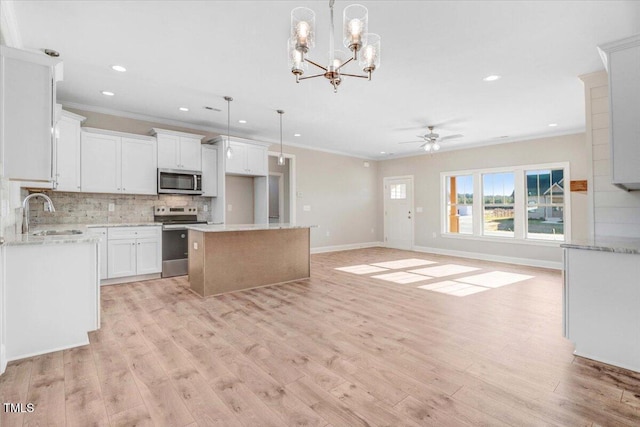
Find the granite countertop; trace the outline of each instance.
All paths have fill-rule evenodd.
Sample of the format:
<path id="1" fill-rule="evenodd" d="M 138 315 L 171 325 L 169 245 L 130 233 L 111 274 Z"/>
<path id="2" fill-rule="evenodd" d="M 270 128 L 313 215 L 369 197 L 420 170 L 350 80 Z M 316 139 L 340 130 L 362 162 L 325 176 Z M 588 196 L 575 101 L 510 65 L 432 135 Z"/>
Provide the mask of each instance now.
<path id="1" fill-rule="evenodd" d="M 640 254 L 640 238 L 610 237 L 599 237 L 589 240 L 574 240 L 569 243 L 560 244 L 561 247 L 571 249 L 578 249 L 599 251 L 629 254 Z"/>
<path id="2" fill-rule="evenodd" d="M 11 236 L 4 236 L 4 246 L 47 244 L 61 244 L 95 242 L 100 242 L 100 236 L 93 232 L 92 228 L 115 227 L 142 226 L 161 226 L 161 224 L 152 222 L 141 222 L 137 223 L 86 224 L 44 224 L 32 227 L 29 234 L 18 234 Z M 82 232 L 81 234 L 58 235 L 46 236 L 34 236 L 33 233 L 43 230 L 78 230 Z"/>
<path id="3" fill-rule="evenodd" d="M 318 227 L 314 225 L 277 224 L 205 224 L 198 224 L 196 225 L 189 225 L 185 228 L 192 230 L 202 232 L 217 232 L 240 231 L 270 230 L 287 229 L 312 228 Z"/>

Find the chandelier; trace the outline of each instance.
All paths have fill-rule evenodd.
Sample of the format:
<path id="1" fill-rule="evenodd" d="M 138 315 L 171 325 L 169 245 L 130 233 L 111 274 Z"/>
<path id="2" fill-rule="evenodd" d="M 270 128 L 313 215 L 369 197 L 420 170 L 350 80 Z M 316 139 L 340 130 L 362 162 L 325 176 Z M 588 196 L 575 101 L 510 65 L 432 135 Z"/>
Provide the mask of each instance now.
<path id="1" fill-rule="evenodd" d="M 334 14 L 333 7 L 335 0 L 329 0 L 329 7 L 330 11 L 329 56 L 328 64 L 326 67 L 309 59 L 306 55 L 315 44 L 315 11 L 304 7 L 299 7 L 292 10 L 291 15 L 291 37 L 288 42 L 289 65 L 298 83 L 302 80 L 320 77 L 324 77 L 332 84 L 335 93 L 344 76 L 371 79 L 372 72 L 380 67 L 380 35 L 368 33 L 368 12 L 366 7 L 356 4 L 346 7 L 343 12 L 343 31 L 344 35 L 343 44 L 353 53 L 348 60 L 345 53 L 334 48 Z M 352 62 L 358 62 L 364 74 L 351 74 L 342 72 L 343 67 Z M 321 70 L 319 74 L 303 76 L 308 67 L 307 62 Z"/>

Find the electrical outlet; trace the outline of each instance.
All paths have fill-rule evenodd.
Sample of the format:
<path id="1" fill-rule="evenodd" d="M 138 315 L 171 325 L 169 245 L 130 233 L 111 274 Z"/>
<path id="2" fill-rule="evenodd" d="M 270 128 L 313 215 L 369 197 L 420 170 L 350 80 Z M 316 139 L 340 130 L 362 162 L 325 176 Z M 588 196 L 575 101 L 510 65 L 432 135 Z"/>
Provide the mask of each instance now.
<path id="1" fill-rule="evenodd" d="M 423 207 L 416 207 L 416 212 L 418 213 L 422 213 L 423 211 Z"/>
<path id="2" fill-rule="evenodd" d="M 198 250 L 198 242 L 193 242 L 193 248 L 194 250 Z"/>
<path id="3" fill-rule="evenodd" d="M 44 212 L 48 212 L 50 211 L 47 202 L 43 202 L 43 210 Z"/>
<path id="4" fill-rule="evenodd" d="M 230 204 L 228 204 L 227 209 L 228 212 L 231 212 L 232 210 L 232 205 Z"/>
<path id="5" fill-rule="evenodd" d="M 113 203 L 109 203 L 108 206 L 108 211 L 110 212 L 114 212 L 115 210 L 115 204 Z"/>
<path id="6" fill-rule="evenodd" d="M 206 212 L 210 209 L 209 208 L 207 204 L 206 203 L 203 207 L 203 211 Z"/>
<path id="7" fill-rule="evenodd" d="M 311 206 L 309 205 L 303 205 L 303 211 L 304 211 L 308 212 L 311 211 Z"/>

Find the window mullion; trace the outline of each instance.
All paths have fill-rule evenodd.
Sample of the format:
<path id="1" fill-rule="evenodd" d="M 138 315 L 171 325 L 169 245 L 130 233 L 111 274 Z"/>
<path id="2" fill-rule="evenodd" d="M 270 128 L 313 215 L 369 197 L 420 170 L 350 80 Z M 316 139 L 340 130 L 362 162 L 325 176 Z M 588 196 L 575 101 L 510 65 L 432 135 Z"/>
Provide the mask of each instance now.
<path id="1" fill-rule="evenodd" d="M 514 239 L 524 239 L 526 235 L 526 221 L 525 217 L 527 211 L 526 207 L 527 199 L 525 196 L 525 173 L 523 169 L 516 169 L 514 172 Z"/>
<path id="2" fill-rule="evenodd" d="M 474 195 L 473 200 L 472 213 L 473 235 L 478 236 L 483 236 L 483 203 L 482 180 L 482 174 L 479 172 L 473 172 L 473 193 Z"/>

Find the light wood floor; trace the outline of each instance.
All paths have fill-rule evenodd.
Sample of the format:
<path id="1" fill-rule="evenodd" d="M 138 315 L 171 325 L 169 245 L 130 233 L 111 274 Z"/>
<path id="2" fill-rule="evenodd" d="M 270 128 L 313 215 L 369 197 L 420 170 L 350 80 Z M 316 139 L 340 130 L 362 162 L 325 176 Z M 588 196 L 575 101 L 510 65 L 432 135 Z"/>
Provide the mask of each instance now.
<path id="1" fill-rule="evenodd" d="M 403 425 L 468 426 L 593 425 L 640 426 L 640 374 L 572 356 L 572 345 L 561 337 L 561 273 L 557 272 L 378 248 L 312 255 L 312 279 L 204 299 L 188 291 L 186 278 L 157 280 L 102 288 L 102 329 L 90 335 L 91 345 L 10 363 L 0 382 L 0 402 L 35 403 L 34 413 L 5 414 L 0 407 L 0 425 L 138 426 L 147 425 L 186 426 L 279 426 L 283 425 L 338 426 L 399 426 Z M 333 268 L 405 258 L 420 258 L 479 267 L 485 272 L 496 269 L 533 275 L 533 279 L 465 297 L 450 296 L 415 288 L 419 284 L 401 285 L 338 271 Z"/>

